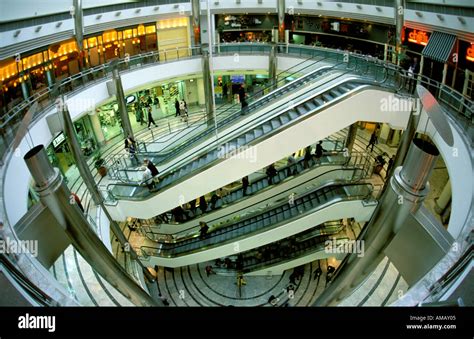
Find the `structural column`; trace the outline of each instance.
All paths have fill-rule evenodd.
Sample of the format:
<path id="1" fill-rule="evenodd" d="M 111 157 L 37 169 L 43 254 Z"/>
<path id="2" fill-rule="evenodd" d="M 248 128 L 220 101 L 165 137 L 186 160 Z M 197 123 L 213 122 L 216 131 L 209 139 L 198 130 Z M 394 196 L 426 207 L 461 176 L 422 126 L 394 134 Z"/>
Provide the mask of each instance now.
<path id="1" fill-rule="evenodd" d="M 130 249 L 130 253 L 133 260 L 138 258 L 138 256 L 130 246 L 127 240 L 119 226 L 111 217 L 104 205 L 103 198 L 98 189 L 86 161 L 83 156 L 75 131 L 73 123 L 63 97 L 60 100 L 58 110 L 60 113 L 63 129 L 68 138 L 68 142 L 80 174 L 95 204 L 100 207 L 108 219 L 113 233 L 116 237 L 123 248 Z M 140 266 L 144 268 L 140 261 L 137 260 Z M 145 275 L 149 270 L 144 269 Z"/>
<path id="2" fill-rule="evenodd" d="M 356 139 L 358 126 L 357 127 L 357 123 L 353 123 L 349 128 L 349 130 L 345 141 L 345 145 L 344 146 L 348 153 L 351 154 Z"/>
<path id="3" fill-rule="evenodd" d="M 197 46 L 201 45 L 201 35 L 200 24 L 201 26 L 200 19 L 200 0 L 191 0 L 192 12 L 192 22 L 194 38 L 194 46 Z"/>
<path id="4" fill-rule="evenodd" d="M 277 85 L 277 48 L 276 44 L 272 42 L 271 44 L 271 48 L 269 58 L 269 80 L 272 85 L 272 89 L 276 89 Z"/>
<path id="5" fill-rule="evenodd" d="M 47 83 L 49 88 L 52 89 L 54 86 L 55 82 L 55 78 L 54 73 L 52 70 L 52 63 L 49 62 L 45 67 L 45 71 Z"/>
<path id="6" fill-rule="evenodd" d="M 105 139 L 105 137 L 103 131 L 101 127 L 100 121 L 97 113 L 93 112 L 95 113 L 90 115 L 91 123 L 93 130 L 97 140 L 98 144 L 101 145 L 104 143 Z"/>
<path id="7" fill-rule="evenodd" d="M 207 118 L 208 126 L 212 126 L 215 124 L 214 117 L 214 105 L 213 90 L 212 85 L 213 81 L 210 68 L 210 65 L 208 44 L 202 44 L 202 51 L 203 55 L 202 59 L 203 79 L 204 90 L 205 98 L 205 102 Z"/>
<path id="8" fill-rule="evenodd" d="M 404 25 L 405 0 L 396 0 L 395 2 L 395 6 L 394 11 L 395 11 L 396 33 L 396 48 L 397 60 L 397 64 L 399 64 L 400 60 L 401 49 L 402 43 L 402 32 Z"/>
<path id="9" fill-rule="evenodd" d="M 286 9 L 285 4 L 285 0 L 277 0 L 277 4 L 278 24 L 278 39 L 277 43 L 284 43 L 285 41 L 285 13 Z"/>
<path id="10" fill-rule="evenodd" d="M 123 130 L 125 137 L 129 136 L 133 136 L 133 132 L 126 106 L 125 97 L 122 85 L 121 78 L 119 74 L 118 68 L 113 68 L 112 74 L 115 90 L 115 94 L 118 106 L 119 113 L 121 118 Z"/>
<path id="11" fill-rule="evenodd" d="M 63 228 L 75 248 L 92 267 L 106 280 L 135 305 L 144 306 L 154 306 L 158 304 L 142 289 L 127 274 L 90 227 L 83 213 L 72 201 L 70 192 L 61 175 L 51 165 L 43 145 L 38 145 L 29 151 L 24 157 L 27 166 L 36 184 L 35 189 L 39 194 L 41 201 L 51 212 Z"/>
<path id="12" fill-rule="evenodd" d="M 438 214 L 442 214 L 445 210 L 451 200 L 451 197 L 452 193 L 450 180 L 448 180 L 440 195 L 436 200 L 435 198 L 435 210 Z"/>
<path id="13" fill-rule="evenodd" d="M 381 197 L 377 208 L 358 241 L 364 241 L 365 254 L 361 256 L 355 253 L 348 254 L 337 271 L 333 280 L 314 304 L 319 306 L 336 305 L 357 288 L 373 271 L 386 255 L 385 250 L 398 232 L 406 223 L 408 217 L 420 207 L 429 190 L 427 182 L 439 153 L 435 146 L 429 141 L 418 139 L 414 139 L 409 150 L 403 167 L 396 168 L 388 186 Z"/>
<path id="14" fill-rule="evenodd" d="M 20 77 L 20 83 L 22 94 L 24 100 L 28 100 L 30 96 L 30 89 L 28 85 L 28 79 L 29 78 L 25 79 L 25 74 L 22 72 L 21 71 L 19 75 Z"/>

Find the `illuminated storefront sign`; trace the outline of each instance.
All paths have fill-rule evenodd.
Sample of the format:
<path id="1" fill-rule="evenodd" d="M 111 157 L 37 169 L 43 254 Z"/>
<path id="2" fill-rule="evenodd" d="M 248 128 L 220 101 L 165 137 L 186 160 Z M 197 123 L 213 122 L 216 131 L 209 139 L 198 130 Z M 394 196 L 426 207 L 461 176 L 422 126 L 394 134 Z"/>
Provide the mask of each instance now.
<path id="1" fill-rule="evenodd" d="M 426 32 L 422 31 L 414 30 L 408 34 L 408 41 L 414 43 L 419 44 L 425 46 L 427 45 L 429 38 Z"/>
<path id="2" fill-rule="evenodd" d="M 471 46 L 467 49 L 466 54 L 466 59 L 469 61 L 473 61 L 474 63 L 474 46 L 472 43 Z"/>

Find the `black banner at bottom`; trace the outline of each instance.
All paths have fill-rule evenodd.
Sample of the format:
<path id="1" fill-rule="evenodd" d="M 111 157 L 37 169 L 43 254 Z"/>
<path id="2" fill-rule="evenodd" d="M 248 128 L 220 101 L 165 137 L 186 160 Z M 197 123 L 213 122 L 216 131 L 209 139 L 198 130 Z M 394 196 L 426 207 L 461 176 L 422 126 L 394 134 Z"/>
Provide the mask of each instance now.
<path id="1" fill-rule="evenodd" d="M 406 308 L 345 308 L 341 307 L 327 308 L 241 308 L 235 307 L 213 308 L 93 308 L 83 307 L 81 308 L 0 308 L 0 339 L 19 337 L 83 338 L 98 337 L 127 337 L 131 338 L 148 337 L 173 337 L 180 336 L 191 337 L 202 336 L 213 337 L 284 336 L 288 338 L 305 337 L 376 337 L 380 338 L 395 337 L 405 337 L 473 338 L 473 308 L 424 308 L 420 307 Z"/>

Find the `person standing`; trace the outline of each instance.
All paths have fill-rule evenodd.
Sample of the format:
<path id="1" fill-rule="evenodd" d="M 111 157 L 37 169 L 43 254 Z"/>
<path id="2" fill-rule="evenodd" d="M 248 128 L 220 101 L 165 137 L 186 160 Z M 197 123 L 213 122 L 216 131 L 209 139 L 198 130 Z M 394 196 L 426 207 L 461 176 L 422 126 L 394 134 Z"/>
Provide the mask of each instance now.
<path id="1" fill-rule="evenodd" d="M 180 113 L 179 102 L 177 98 L 175 101 L 175 111 L 176 109 L 175 117 L 178 117 Z"/>
<path id="2" fill-rule="evenodd" d="M 208 205 L 206 200 L 204 196 L 201 196 L 199 202 L 199 208 L 203 214 L 204 213 L 207 211 Z"/>
<path id="3" fill-rule="evenodd" d="M 249 184 L 249 180 L 248 176 L 246 176 L 242 178 L 242 184 L 243 196 L 246 196 L 247 195 L 247 191 Z"/>
<path id="4" fill-rule="evenodd" d="M 304 169 L 307 169 L 309 166 L 309 161 L 310 161 L 312 157 L 311 150 L 311 145 L 309 145 L 305 148 L 303 164 Z"/>
<path id="5" fill-rule="evenodd" d="M 183 99 L 179 103 L 179 108 L 181 120 L 186 122 L 187 121 L 186 110 L 186 105 Z"/>
<path id="6" fill-rule="evenodd" d="M 132 137 L 130 134 L 125 140 L 125 149 L 129 154 L 130 159 L 133 165 L 137 166 L 139 162 L 139 160 L 136 154 L 136 142 Z"/>
<path id="7" fill-rule="evenodd" d="M 415 57 L 408 70 L 409 82 L 409 93 L 413 95 L 416 87 L 417 80 L 416 79 L 420 70 L 420 67 L 418 63 L 418 59 Z"/>
<path id="8" fill-rule="evenodd" d="M 276 176 L 277 172 L 275 168 L 274 164 L 270 164 L 266 170 L 266 173 L 268 181 L 268 184 L 271 185 L 273 184 L 273 178 Z"/>
<path id="9" fill-rule="evenodd" d="M 209 265 L 205 267 L 205 270 L 208 278 L 211 274 L 216 274 L 216 272 L 214 272 L 212 267 L 213 266 Z"/>
<path id="10" fill-rule="evenodd" d="M 324 149 L 322 146 L 322 141 L 319 141 L 317 145 L 316 146 L 315 155 L 316 161 L 318 161 L 319 162 L 323 155 Z"/>
<path id="11" fill-rule="evenodd" d="M 150 191 L 153 189 L 154 189 L 154 184 L 152 175 L 150 170 L 146 167 L 143 168 L 142 180 L 142 184 L 147 186 Z"/>
<path id="12" fill-rule="evenodd" d="M 297 173 L 296 168 L 296 159 L 294 158 L 295 154 L 294 152 L 293 154 L 288 157 L 287 160 L 287 177 L 294 175 Z"/>
<path id="13" fill-rule="evenodd" d="M 148 107 L 147 105 L 147 111 L 148 117 L 147 115 L 148 123 L 148 127 L 149 129 L 151 124 L 152 124 L 156 127 L 158 127 L 153 118 L 152 113 L 152 108 L 150 104 Z"/>
<path id="14" fill-rule="evenodd" d="M 389 160 L 388 163 L 386 171 L 386 176 L 387 178 L 393 166 L 394 162 L 394 160 L 395 156 L 393 155 L 392 155 Z"/>
<path id="15" fill-rule="evenodd" d="M 247 107 L 246 96 L 244 84 L 241 84 L 240 88 L 239 89 L 238 96 L 239 94 L 239 100 L 241 104 L 241 111 L 244 112 L 246 107 Z"/>
<path id="16" fill-rule="evenodd" d="M 200 238 L 201 240 L 205 238 L 209 230 L 209 226 L 205 222 L 201 221 L 200 223 L 199 221 L 200 228 L 199 233 L 200 231 Z"/>

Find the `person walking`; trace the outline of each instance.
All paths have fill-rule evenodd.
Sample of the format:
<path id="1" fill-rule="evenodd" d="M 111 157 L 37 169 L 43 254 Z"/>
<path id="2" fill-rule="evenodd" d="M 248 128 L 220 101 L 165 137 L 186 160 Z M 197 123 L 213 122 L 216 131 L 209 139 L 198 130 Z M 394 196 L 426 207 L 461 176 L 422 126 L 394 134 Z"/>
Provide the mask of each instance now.
<path id="1" fill-rule="evenodd" d="M 319 266 L 314 272 L 314 276 L 313 280 L 319 279 L 319 277 L 320 277 L 322 273 L 322 270 Z"/>
<path id="2" fill-rule="evenodd" d="M 148 127 L 149 129 L 151 124 L 152 124 L 156 127 L 158 127 L 153 118 L 152 113 L 152 108 L 150 104 L 148 107 L 147 105 L 147 112 L 148 116 L 147 114 L 148 123 Z"/>
<path id="3" fill-rule="evenodd" d="M 408 70 L 408 75 L 409 79 L 408 84 L 409 82 L 409 88 L 408 90 L 410 94 L 414 94 L 414 93 L 416 86 L 417 81 L 416 79 L 420 70 L 420 67 L 418 63 L 418 59 L 415 57 Z"/>
<path id="4" fill-rule="evenodd" d="M 367 150 L 370 146 L 371 148 L 370 152 L 373 152 L 373 149 L 375 145 L 377 142 L 377 130 L 375 130 L 371 135 L 369 142 L 366 148 Z"/>
<path id="5" fill-rule="evenodd" d="M 217 272 L 213 271 L 213 267 L 210 265 L 209 265 L 205 267 L 205 270 L 208 278 L 211 274 L 217 274 L 215 273 Z"/>

